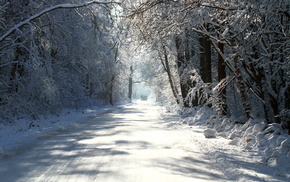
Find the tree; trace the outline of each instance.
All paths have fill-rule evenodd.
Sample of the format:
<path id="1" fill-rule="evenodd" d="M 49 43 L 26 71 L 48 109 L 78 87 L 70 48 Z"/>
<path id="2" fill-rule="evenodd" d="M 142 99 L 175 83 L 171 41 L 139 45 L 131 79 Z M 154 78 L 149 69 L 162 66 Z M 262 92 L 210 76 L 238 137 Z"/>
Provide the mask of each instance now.
<path id="1" fill-rule="evenodd" d="M 132 28 L 140 30 L 144 42 L 151 43 L 162 40 L 167 43 L 167 47 L 176 47 L 176 62 L 179 73 L 180 90 L 184 101 L 184 106 L 189 106 L 197 100 L 199 105 L 202 99 L 223 113 L 243 115 L 248 119 L 256 116 L 265 117 L 268 123 L 280 123 L 279 114 L 284 108 L 288 107 L 289 79 L 289 29 L 289 2 L 268 0 L 264 1 L 230 1 L 226 0 L 220 1 L 178 1 L 168 0 L 166 1 L 142 1 L 127 13 L 133 24 Z M 210 77 L 217 74 L 217 83 Z M 229 94 L 238 104 L 228 98 Z M 192 44 L 196 45 L 200 49 L 192 48 Z M 176 38 L 172 43 L 172 37 Z M 191 41 L 191 37 L 197 41 Z M 217 90 L 218 94 L 212 94 Z M 219 99 L 214 98 L 216 95 Z"/>
<path id="2" fill-rule="evenodd" d="M 128 96 L 129 100 L 132 100 L 133 86 L 133 66 L 130 66 L 130 70 L 131 74 L 130 72 L 129 83 L 129 89 Z"/>
<path id="3" fill-rule="evenodd" d="M 74 4 L 58 4 L 56 0 L 48 2 L 43 0 L 33 1 L 9 1 L 10 4 L 3 0 L 3 12 L 2 25 L 6 24 L 6 26 L 2 26 L 0 30 L 1 36 L 0 40 L 1 44 L 0 51 L 0 79 L 3 86 L 0 93 L 1 106 L 1 117 L 5 116 L 4 120 L 28 116 L 35 118 L 40 114 L 44 114 L 50 112 L 59 112 L 62 108 L 69 107 L 81 107 L 85 105 L 100 102 L 110 102 L 111 97 L 109 93 L 112 88 L 112 82 L 114 81 L 115 49 L 115 38 L 110 33 L 112 23 L 109 6 L 113 3 L 109 2 L 89 1 L 67 1 Z"/>

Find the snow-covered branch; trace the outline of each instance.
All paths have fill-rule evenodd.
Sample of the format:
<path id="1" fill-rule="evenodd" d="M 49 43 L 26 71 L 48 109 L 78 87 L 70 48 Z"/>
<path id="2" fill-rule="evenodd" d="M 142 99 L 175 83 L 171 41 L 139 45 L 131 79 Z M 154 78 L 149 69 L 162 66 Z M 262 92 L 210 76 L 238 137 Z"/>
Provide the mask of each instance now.
<path id="1" fill-rule="evenodd" d="M 222 10 L 232 11 L 244 9 L 244 7 L 237 6 L 235 7 L 229 7 L 221 6 L 213 5 L 209 3 L 202 3 L 201 6 L 209 8 L 217 9 Z"/>
<path id="2" fill-rule="evenodd" d="M 11 64 L 15 64 L 19 62 L 17 61 L 12 61 L 14 62 L 10 62 L 3 64 L 0 65 L 0 68 L 4 67 Z"/>
<path id="3" fill-rule="evenodd" d="M 45 14 L 54 10 L 59 9 L 77 8 L 84 7 L 93 4 L 105 5 L 114 4 L 120 4 L 117 2 L 112 2 L 94 1 L 91 1 L 87 2 L 79 4 L 60 4 L 52 6 L 41 11 L 30 17 L 25 20 L 22 21 L 14 26 L 10 29 L 4 34 L 0 37 L 0 42 L 1 42 L 5 39 L 11 34 L 15 31 L 19 29 L 21 27 L 26 24 L 28 24 L 33 20 L 40 17 Z"/>

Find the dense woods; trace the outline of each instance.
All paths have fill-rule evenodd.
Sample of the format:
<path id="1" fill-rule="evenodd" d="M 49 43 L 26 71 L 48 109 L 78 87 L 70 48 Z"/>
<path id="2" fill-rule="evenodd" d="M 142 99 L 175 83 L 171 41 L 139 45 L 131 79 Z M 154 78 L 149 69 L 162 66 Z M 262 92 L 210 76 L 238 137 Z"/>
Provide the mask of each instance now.
<path id="1" fill-rule="evenodd" d="M 251 118 L 265 118 L 268 124 L 275 123 L 281 124 L 284 129 L 290 129 L 289 111 L 290 75 L 290 21 L 290 2 L 286 0 L 232 1 L 182 0 L 178 1 L 172 0 L 157 0 L 155 1 L 131 1 L 131 6 L 126 5 L 128 20 L 133 30 L 132 34 L 138 37 L 140 42 L 147 45 L 149 50 L 160 54 L 156 61 L 160 60 L 167 76 L 171 91 L 170 97 L 174 97 L 177 104 L 181 103 L 185 107 L 191 107 L 201 105 L 208 106 L 220 112 L 220 114 L 230 116 L 234 115 L 241 119 L 239 123 Z"/>
<path id="2" fill-rule="evenodd" d="M 111 12 L 112 4 L 100 3 L 94 3 L 80 0 L 68 1 L 59 1 L 29 0 L 0 0 L 0 32 L 1 36 L 0 49 L 0 120 L 5 122 L 24 117 L 35 119 L 42 114 L 53 113 L 57 113 L 64 108 L 76 108 L 96 104 L 113 102 L 113 82 L 117 76 L 116 67 L 117 42 L 115 34 L 114 23 L 111 17 Z"/>
<path id="3" fill-rule="evenodd" d="M 72 134 L 61 138 L 59 142 L 71 143 L 73 147 L 63 147 L 65 154 L 71 149 L 77 150 L 78 155 L 86 155 L 80 150 L 85 150 L 101 160 L 102 164 L 97 166 L 96 171 L 90 171 L 93 177 L 101 173 L 99 167 L 105 169 L 104 174 L 110 171 L 103 167 L 102 156 L 107 162 L 109 152 L 114 161 L 121 154 L 120 166 L 127 161 L 122 157 L 133 155 L 133 160 L 142 158 L 146 149 L 151 158 L 152 151 L 159 153 L 150 143 L 168 130 L 185 129 L 198 138 L 186 142 L 194 142 L 200 146 L 198 150 L 205 148 L 198 157 L 210 156 L 211 162 L 208 168 L 213 164 L 219 164 L 221 168 L 236 168 L 228 173 L 243 175 L 238 166 L 244 166 L 245 171 L 255 170 L 262 173 L 261 166 L 279 169 L 271 171 L 275 176 L 290 178 L 290 7 L 290 0 L 101 0 L 0 0 L 0 158 L 14 155 L 6 152 L 5 147 L 25 140 L 17 140 L 27 132 L 37 132 L 41 134 L 60 126 L 65 127 L 72 123 L 83 122 L 86 129 L 77 124 Z M 157 144 L 161 155 L 166 154 L 171 160 L 165 160 L 173 171 L 189 173 L 205 173 L 198 164 L 190 170 L 187 164 L 203 163 L 198 160 L 178 154 L 177 158 L 170 156 L 171 145 L 180 148 L 176 143 L 187 144 L 179 141 L 186 138 L 175 135 L 167 138 L 165 134 Z M 255 160 L 250 163 L 244 162 L 243 156 L 238 153 L 245 153 Z M 153 103 L 140 101 L 131 103 L 135 99 L 155 101 Z M 220 155 L 229 149 L 234 151 L 230 155 Z M 60 127 L 55 133 L 59 134 L 65 131 Z M 142 149 L 142 153 L 138 157 L 134 152 Z M 166 131 L 155 132 L 166 125 Z M 104 145 L 105 150 L 100 150 L 98 141 L 101 141 L 100 146 Z M 249 173 L 252 178 L 258 177 L 256 173 Z M 77 163 L 68 162 L 73 169 Z M 191 148 L 184 148 L 189 156 Z M 26 168 L 26 162 L 22 160 L 21 166 Z M 169 146 L 159 146 L 163 141 Z M 135 169 L 135 165 L 123 169 Z M 132 145 L 138 146 L 135 150 L 131 150 Z M 113 169 L 114 175 L 122 176 Z M 104 141 L 110 136 L 108 145 Z M 159 164 L 152 158 L 154 166 Z M 121 103 L 120 109 L 114 106 Z M 213 144 L 204 147 L 207 142 Z M 46 165 L 41 157 L 41 164 Z M 73 159 L 81 159 L 73 155 Z M 147 135 L 149 140 L 143 140 Z M 211 141 L 206 138 L 216 138 Z M 55 156 L 60 156 L 59 150 Z M 224 144 L 228 147 L 217 146 Z M 129 146 L 125 153 L 125 146 Z M 236 165 L 226 166 L 231 163 Z M 163 106 L 152 106 L 156 104 Z M 75 140 L 70 137 L 79 138 Z"/>
<path id="4" fill-rule="evenodd" d="M 147 0 L 134 1 L 126 0 L 116 3 L 95 1 L 88 3 L 84 0 L 62 1 L 60 6 L 58 1 L 30 0 L 0 0 L 0 7 L 0 86 L 0 119 L 5 122 L 24 117 L 37 118 L 40 114 L 57 113 L 64 108 L 74 108 L 99 103 L 112 103 L 132 97 L 133 74 L 134 69 L 138 69 L 147 85 L 151 88 L 159 102 L 180 105 L 184 107 L 207 106 L 226 116 L 236 116 L 241 123 L 251 118 L 264 118 L 268 124 L 277 123 L 290 132 L 290 61 L 290 0 L 229 1 L 225 0 Z M 141 49 L 146 57 L 135 66 L 130 57 Z"/>

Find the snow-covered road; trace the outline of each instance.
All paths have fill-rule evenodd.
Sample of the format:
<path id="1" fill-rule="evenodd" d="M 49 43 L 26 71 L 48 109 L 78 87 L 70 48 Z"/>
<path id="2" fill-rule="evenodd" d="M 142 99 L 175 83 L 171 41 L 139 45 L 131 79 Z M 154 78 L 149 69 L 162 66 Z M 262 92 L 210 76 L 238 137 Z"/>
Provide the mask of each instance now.
<path id="1" fill-rule="evenodd" d="M 219 166 L 217 161 L 212 161 L 209 155 L 214 149 L 210 148 L 216 141 L 203 138 L 203 130 L 198 128 L 186 128 L 173 125 L 167 121 L 160 118 L 158 107 L 149 105 L 145 102 L 140 102 L 137 104 L 133 104 L 122 107 L 109 113 L 102 114 L 94 118 L 66 128 L 62 130 L 47 133 L 33 143 L 35 144 L 26 145 L 10 155 L 5 156 L 0 162 L 0 181 L 7 182 L 13 181 L 24 182 L 32 182 L 36 181 L 40 182 L 53 181 L 57 182 L 66 181 L 86 181 L 91 182 L 95 181 L 106 182 L 149 182 L 153 181 L 164 182 L 186 182 L 219 181 L 231 181 L 240 177 L 238 176 L 225 175 L 230 169 L 236 174 L 243 175 L 243 173 L 231 168 L 238 166 L 226 166 L 222 161 Z M 247 174 L 253 174 L 258 181 L 264 179 L 252 170 Z M 219 160 L 227 160 L 221 154 Z M 223 164 L 223 169 L 219 168 Z"/>

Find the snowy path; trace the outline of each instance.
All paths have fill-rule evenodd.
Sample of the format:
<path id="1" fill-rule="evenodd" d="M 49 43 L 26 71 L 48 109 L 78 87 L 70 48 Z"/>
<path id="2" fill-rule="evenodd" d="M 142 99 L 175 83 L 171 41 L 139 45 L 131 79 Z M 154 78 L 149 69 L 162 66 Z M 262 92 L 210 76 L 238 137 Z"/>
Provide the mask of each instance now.
<path id="1" fill-rule="evenodd" d="M 209 148 L 214 145 L 215 141 L 213 140 L 204 139 L 201 129 L 196 128 L 186 129 L 181 127 L 173 126 L 159 118 L 158 107 L 146 105 L 146 103 L 140 103 L 127 106 L 109 113 L 104 114 L 74 126 L 72 126 L 62 131 L 51 132 L 40 139 L 32 145 L 24 147 L 10 156 L 6 156 L 0 163 L 0 181 L 7 182 L 17 181 L 21 182 L 36 181 L 40 182 L 51 181 L 55 182 L 68 181 L 86 181 L 90 182 L 94 181 L 107 182 L 147 182 L 156 181 L 160 182 L 231 181 L 239 176 L 228 176 L 224 174 L 230 171 L 241 176 L 243 173 L 233 169 L 234 166 L 221 166 L 216 164 L 230 164 L 220 160 L 228 160 L 225 158 L 216 158 L 213 166 L 211 158 L 207 156 L 213 148 Z M 249 173 L 254 175 L 256 179 L 262 179 L 262 176 L 255 174 L 252 169 Z"/>

